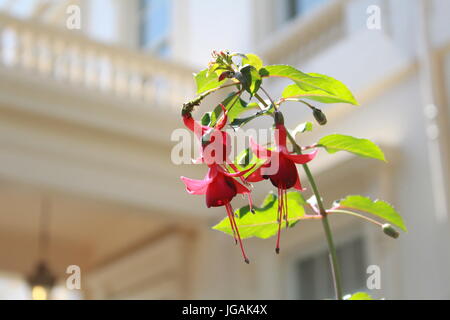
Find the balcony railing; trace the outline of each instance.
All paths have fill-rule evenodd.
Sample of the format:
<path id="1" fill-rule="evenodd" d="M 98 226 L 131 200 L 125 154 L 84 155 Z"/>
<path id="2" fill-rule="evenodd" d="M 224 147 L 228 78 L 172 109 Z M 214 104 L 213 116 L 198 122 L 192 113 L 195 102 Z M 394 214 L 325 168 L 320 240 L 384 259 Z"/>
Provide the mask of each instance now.
<path id="1" fill-rule="evenodd" d="M 333 0 L 319 6 L 309 14 L 298 18 L 288 23 L 266 40 L 260 50 L 265 59 L 269 63 L 283 63 L 295 65 L 303 63 L 311 57 L 338 42 L 346 35 L 346 27 L 345 12 L 346 6 L 349 0 Z"/>
<path id="2" fill-rule="evenodd" d="M 186 98 L 193 95 L 192 71 L 186 67 L 150 56 L 141 52 L 115 46 L 100 43 L 79 33 L 52 27 L 32 21 L 22 20 L 0 13 L 0 67 L 24 72 L 47 79 L 66 83 L 70 85 L 81 87 L 107 95 L 120 97 L 134 101 L 179 110 L 179 106 Z"/>

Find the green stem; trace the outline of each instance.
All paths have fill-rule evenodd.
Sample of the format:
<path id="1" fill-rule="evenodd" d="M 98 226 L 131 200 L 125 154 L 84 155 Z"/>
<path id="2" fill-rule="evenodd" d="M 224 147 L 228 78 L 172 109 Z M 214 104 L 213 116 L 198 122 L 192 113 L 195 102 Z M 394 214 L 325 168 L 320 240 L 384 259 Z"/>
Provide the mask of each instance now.
<path id="1" fill-rule="evenodd" d="M 311 186 L 317 202 L 322 218 L 322 223 L 323 227 L 326 237 L 330 256 L 330 260 L 336 296 L 337 300 L 343 300 L 343 295 L 341 275 L 335 247 L 332 234 L 327 215 L 323 202 L 316 184 L 313 176 L 307 164 L 302 164 L 303 168 L 306 174 Z M 287 136 L 294 147 L 294 151 L 298 154 L 302 154 L 301 148 L 289 132 L 287 132 Z M 266 102 L 256 93 L 254 96 L 267 108 L 268 106 Z"/>
<path id="2" fill-rule="evenodd" d="M 330 257 L 330 261 L 332 270 L 333 277 L 336 296 L 337 300 L 343 300 L 343 295 L 342 284 L 340 268 L 335 247 L 331 229 L 329 224 L 328 215 L 324 207 L 323 202 L 313 176 L 307 164 L 302 164 L 303 168 L 307 176 L 316 198 L 320 213 L 323 218 L 322 221 L 323 228 L 326 236 Z M 301 150 L 297 145 L 298 149 L 297 153 L 301 155 Z"/>

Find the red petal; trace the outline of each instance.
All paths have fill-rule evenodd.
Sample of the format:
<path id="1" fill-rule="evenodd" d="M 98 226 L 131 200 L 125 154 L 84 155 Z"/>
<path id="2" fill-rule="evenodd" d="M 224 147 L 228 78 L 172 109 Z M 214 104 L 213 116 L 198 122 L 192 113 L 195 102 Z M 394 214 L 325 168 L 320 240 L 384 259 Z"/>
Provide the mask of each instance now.
<path id="1" fill-rule="evenodd" d="M 197 180 L 184 177 L 181 177 L 181 179 L 185 185 L 186 189 L 189 194 L 198 195 L 202 195 L 206 194 L 207 188 L 209 184 L 211 181 L 211 179 Z"/>
<path id="2" fill-rule="evenodd" d="M 302 187 L 301 182 L 298 174 L 297 179 L 297 180 L 294 186 L 294 188 L 300 191 L 302 191 L 306 190 L 306 189 Z"/>
<path id="3" fill-rule="evenodd" d="M 219 172 L 212 182 L 208 184 L 206 192 L 206 203 L 207 207 L 214 207 L 221 206 L 225 205 L 231 201 L 233 197 L 237 194 L 237 190 L 234 179 L 230 178 Z"/>
<path id="4" fill-rule="evenodd" d="M 183 116 L 183 121 L 186 127 L 193 132 L 199 137 L 200 137 L 204 135 L 206 131 L 210 129 L 209 127 L 201 125 L 200 123 L 194 120 L 190 114 L 188 114 Z"/>
<path id="5" fill-rule="evenodd" d="M 283 154 L 284 156 L 298 164 L 305 164 L 314 159 L 318 152 L 318 150 L 315 150 L 314 152 L 307 154 L 297 155 L 291 154 L 287 152 L 283 152 Z"/>
<path id="6" fill-rule="evenodd" d="M 284 125 L 277 125 L 276 128 L 277 129 L 275 132 L 275 139 L 277 144 L 280 148 L 282 150 L 286 150 L 286 140 L 287 136 L 286 129 Z"/>
<path id="7" fill-rule="evenodd" d="M 251 182 L 259 182 L 263 180 L 265 180 L 264 179 L 261 173 L 263 167 L 262 166 L 256 170 L 246 178 L 245 179 L 246 181 Z"/>
<path id="8" fill-rule="evenodd" d="M 234 186 L 235 184 L 237 194 L 249 194 L 250 192 L 250 190 L 246 187 L 237 181 L 236 180 L 232 180 L 234 181 Z"/>
<path id="9" fill-rule="evenodd" d="M 272 152 L 261 146 L 254 141 L 252 137 L 250 137 L 250 146 L 254 154 L 259 158 L 263 158 L 267 159 L 271 157 L 272 156 Z"/>

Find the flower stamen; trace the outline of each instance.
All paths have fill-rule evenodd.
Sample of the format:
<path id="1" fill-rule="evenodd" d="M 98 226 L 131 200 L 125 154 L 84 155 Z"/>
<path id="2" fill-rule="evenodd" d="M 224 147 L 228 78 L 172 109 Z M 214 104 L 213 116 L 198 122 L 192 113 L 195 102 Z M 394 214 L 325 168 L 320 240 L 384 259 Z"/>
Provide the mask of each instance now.
<path id="1" fill-rule="evenodd" d="M 229 219 L 231 216 L 231 220 L 230 223 L 234 226 L 234 230 L 236 231 L 237 236 L 240 246 L 240 247 L 245 263 L 249 264 L 250 262 L 247 256 L 246 255 L 243 245 L 239 232 L 235 219 L 235 215 L 233 214 L 233 210 L 230 203 L 229 202 L 225 205 L 228 215 Z"/>

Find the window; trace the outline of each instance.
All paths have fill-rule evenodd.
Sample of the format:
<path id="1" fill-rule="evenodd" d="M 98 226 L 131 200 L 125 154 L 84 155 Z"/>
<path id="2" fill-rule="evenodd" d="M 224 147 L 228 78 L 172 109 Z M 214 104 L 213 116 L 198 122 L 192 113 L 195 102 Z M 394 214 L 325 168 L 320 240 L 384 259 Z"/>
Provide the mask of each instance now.
<path id="1" fill-rule="evenodd" d="M 286 1 L 284 17 L 285 17 L 285 20 L 289 20 L 294 18 L 300 15 L 302 15 L 313 9 L 318 5 L 329 0 L 284 0 Z"/>
<path id="2" fill-rule="evenodd" d="M 169 41 L 170 23 L 170 18 L 171 0 L 140 0 L 140 17 L 139 44 L 141 48 L 150 50 L 161 56 L 168 56 L 170 53 Z"/>
<path id="3" fill-rule="evenodd" d="M 319 253 L 299 260 L 297 267 L 299 286 L 299 299 L 312 300 L 333 298 L 334 294 L 329 259 L 327 250 Z M 357 292 L 362 290 L 364 291 L 366 279 L 366 266 L 364 252 L 364 242 L 360 237 L 336 247 L 341 269 L 344 294 Z"/>

